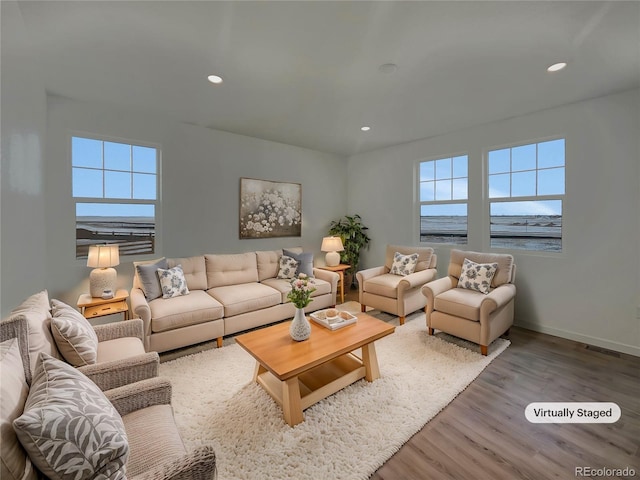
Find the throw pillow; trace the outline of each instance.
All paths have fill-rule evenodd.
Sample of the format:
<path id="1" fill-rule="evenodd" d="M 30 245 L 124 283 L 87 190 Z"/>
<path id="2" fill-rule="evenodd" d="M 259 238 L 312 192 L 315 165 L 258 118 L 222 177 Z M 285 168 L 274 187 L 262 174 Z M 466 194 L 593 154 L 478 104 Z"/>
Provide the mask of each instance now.
<path id="1" fill-rule="evenodd" d="M 162 298 L 171 298 L 189 294 L 189 292 L 183 270 L 181 265 L 178 265 L 170 269 L 157 269 L 157 272 L 162 290 Z"/>
<path id="2" fill-rule="evenodd" d="M 392 274 L 404 276 L 414 273 L 416 267 L 418 262 L 419 255 L 416 253 L 408 255 L 404 255 L 398 252 L 395 252 L 392 266 L 390 272 Z"/>
<path id="3" fill-rule="evenodd" d="M 152 264 L 140 264 L 136 265 L 136 270 L 145 298 L 149 301 L 161 297 L 163 294 L 158 275 L 158 269 L 168 269 L 169 267 L 166 258 L 163 258 Z"/>
<path id="4" fill-rule="evenodd" d="M 282 279 L 291 279 L 295 277 L 297 269 L 299 262 L 293 258 L 286 255 L 282 255 L 279 262 L 279 270 L 277 278 Z"/>
<path id="5" fill-rule="evenodd" d="M 129 454 L 128 441 L 122 418 L 97 385 L 73 367 L 42 352 L 38 357 L 32 383 L 25 406 L 24 413 L 13 422 L 17 436 L 34 464 L 42 473 L 53 480 L 68 480 L 81 478 L 102 479 L 125 479 L 125 467 Z"/>
<path id="6" fill-rule="evenodd" d="M 463 262 L 461 273 L 457 287 L 467 289 L 474 290 L 485 294 L 489 294 L 492 279 L 496 272 L 498 265 L 497 263 L 487 264 L 479 264 L 465 258 Z"/>
<path id="7" fill-rule="evenodd" d="M 59 350 L 62 355 L 67 362 L 76 367 L 92 364 L 95 364 L 97 359 L 98 339 L 94 329 L 87 319 L 74 308 L 56 299 L 51 300 L 53 318 L 51 322 L 51 328 L 54 339 Z"/>
<path id="8" fill-rule="evenodd" d="M 314 277 L 313 270 L 313 262 L 314 258 L 313 253 L 297 253 L 284 249 L 283 251 L 283 255 L 290 257 L 297 261 L 298 265 L 297 270 L 295 276 L 301 273 L 305 274 L 312 279 Z"/>
<path id="9" fill-rule="evenodd" d="M 22 414 L 29 390 L 26 379 L 19 347 L 19 340 L 15 337 L 0 343 L 0 404 L 0 432 L 1 436 L 0 449 L 1 454 L 0 473 L 0 479 L 37 479 L 37 474 L 18 439 L 12 425 L 13 421 Z"/>

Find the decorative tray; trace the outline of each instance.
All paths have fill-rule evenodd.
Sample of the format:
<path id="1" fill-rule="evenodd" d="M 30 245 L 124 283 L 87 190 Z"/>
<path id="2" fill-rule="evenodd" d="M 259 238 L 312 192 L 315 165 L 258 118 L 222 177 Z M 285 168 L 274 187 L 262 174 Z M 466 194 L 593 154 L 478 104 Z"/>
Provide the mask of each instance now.
<path id="1" fill-rule="evenodd" d="M 335 330 L 357 322 L 357 317 L 354 315 L 348 312 L 330 308 L 330 309 L 321 310 L 314 312 L 309 315 L 313 321 L 331 330 Z"/>

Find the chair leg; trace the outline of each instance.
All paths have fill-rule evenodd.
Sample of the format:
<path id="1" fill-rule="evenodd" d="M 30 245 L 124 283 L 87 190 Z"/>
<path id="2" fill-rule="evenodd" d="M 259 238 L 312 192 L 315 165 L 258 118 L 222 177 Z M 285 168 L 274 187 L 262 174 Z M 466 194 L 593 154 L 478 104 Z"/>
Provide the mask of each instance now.
<path id="1" fill-rule="evenodd" d="M 510 330 L 511 329 L 507 329 L 503 335 L 505 336 L 509 336 Z"/>
<path id="2" fill-rule="evenodd" d="M 221 348 L 223 345 L 223 337 L 217 337 L 216 341 L 217 343 L 217 348 Z"/>
<path id="3" fill-rule="evenodd" d="M 361 305 L 361 312 L 366 312 L 366 305 L 362 304 Z"/>
<path id="4" fill-rule="evenodd" d="M 480 345 L 481 354 L 484 356 L 487 356 L 488 352 L 488 346 L 484 345 Z"/>
<path id="5" fill-rule="evenodd" d="M 434 328 L 428 328 L 428 335 L 433 336 L 434 334 Z"/>
<path id="6" fill-rule="evenodd" d="M 400 325 L 404 325 L 405 321 L 405 316 L 401 316 L 400 315 L 399 320 Z"/>

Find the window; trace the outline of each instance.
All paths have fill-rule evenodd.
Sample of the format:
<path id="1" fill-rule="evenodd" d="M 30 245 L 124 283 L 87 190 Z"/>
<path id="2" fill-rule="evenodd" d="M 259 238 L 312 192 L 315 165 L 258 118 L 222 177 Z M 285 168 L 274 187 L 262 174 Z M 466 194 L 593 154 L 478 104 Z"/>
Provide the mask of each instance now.
<path id="1" fill-rule="evenodd" d="M 558 139 L 548 141 L 488 151 L 488 180 L 490 204 L 490 229 L 491 247 L 510 248 L 558 252 L 562 250 L 562 215 L 565 190 L 565 139 Z"/>
<path id="2" fill-rule="evenodd" d="M 468 188 L 468 155 L 462 155 L 421 162 L 419 166 L 419 195 L 420 217 L 420 242 L 426 242 L 460 244 L 467 244 L 467 210 Z"/>
<path id="3" fill-rule="evenodd" d="M 87 258 L 89 245 L 119 243 L 120 255 L 130 255 L 155 253 L 156 214 L 158 203 L 158 176 L 159 150 L 153 147 L 114 142 L 91 138 L 72 137 L 72 194 L 75 202 L 76 214 L 76 258 Z"/>

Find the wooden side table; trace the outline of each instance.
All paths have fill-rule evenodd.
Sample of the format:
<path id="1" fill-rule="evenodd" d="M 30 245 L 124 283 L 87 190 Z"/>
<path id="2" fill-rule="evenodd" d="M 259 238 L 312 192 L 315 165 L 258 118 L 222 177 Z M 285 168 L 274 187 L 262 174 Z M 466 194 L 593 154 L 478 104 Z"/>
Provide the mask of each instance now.
<path id="1" fill-rule="evenodd" d="M 317 268 L 338 273 L 340 277 L 339 281 L 340 287 L 340 293 L 341 303 L 344 303 L 344 272 L 352 267 L 347 264 L 340 264 L 336 266 L 329 266 L 315 267 Z"/>
<path id="2" fill-rule="evenodd" d="M 129 319 L 129 307 L 127 301 L 129 295 L 127 289 L 118 289 L 113 298 L 108 299 L 104 299 L 100 297 L 92 297 L 88 294 L 82 294 L 78 299 L 77 305 L 84 317 L 88 319 L 96 318 L 108 315 L 122 313 L 125 321 Z"/>

